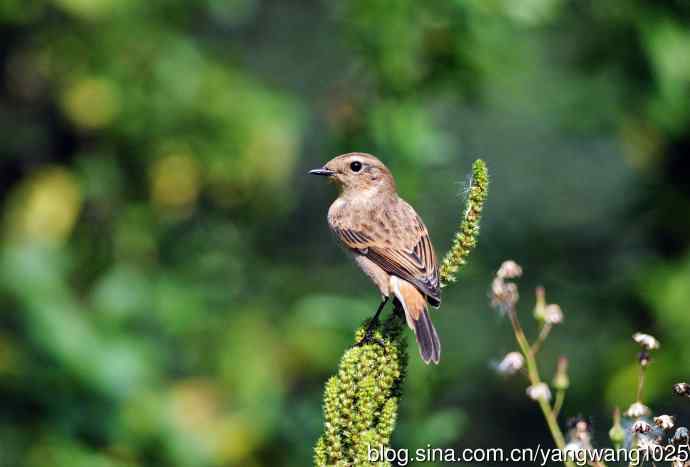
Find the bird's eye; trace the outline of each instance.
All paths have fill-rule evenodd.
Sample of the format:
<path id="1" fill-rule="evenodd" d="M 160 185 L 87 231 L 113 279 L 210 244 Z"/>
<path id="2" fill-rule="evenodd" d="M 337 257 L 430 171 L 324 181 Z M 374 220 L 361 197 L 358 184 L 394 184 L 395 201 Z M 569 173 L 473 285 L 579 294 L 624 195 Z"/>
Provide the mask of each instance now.
<path id="1" fill-rule="evenodd" d="M 358 172 L 361 170 L 362 166 L 361 162 L 357 161 L 355 161 L 350 164 L 350 167 L 353 172 Z"/>

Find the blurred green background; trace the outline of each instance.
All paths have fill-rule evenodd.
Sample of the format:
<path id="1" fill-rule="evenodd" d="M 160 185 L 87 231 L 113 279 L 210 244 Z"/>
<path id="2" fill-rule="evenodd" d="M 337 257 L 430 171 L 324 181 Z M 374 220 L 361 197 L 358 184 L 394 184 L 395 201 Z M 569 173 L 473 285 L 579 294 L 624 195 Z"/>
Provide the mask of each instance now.
<path id="1" fill-rule="evenodd" d="M 0 255 L 0 466 L 306 466 L 322 427 L 321 390 L 357 325 L 374 311 L 379 295 L 330 237 L 324 217 L 335 189 L 304 174 L 339 153 L 364 150 L 380 156 L 396 174 L 400 193 L 415 206 L 428 224 L 439 256 L 445 252 L 460 214 L 467 171 L 476 156 L 486 159 L 493 178 L 479 245 L 456 285 L 445 290 L 443 308 L 433 315 L 445 347 L 440 367 L 426 368 L 413 350 L 394 446 L 521 447 L 552 444 L 536 405 L 525 396 L 525 380 L 500 378 L 490 366 L 515 347 L 509 325 L 489 309 L 486 291 L 500 261 L 511 257 L 524 266 L 521 311 L 528 323 L 535 285 L 546 285 L 548 300 L 562 305 L 567 321 L 555 330 L 541 360 L 548 379 L 559 354 L 570 356 L 572 385 L 563 413 L 591 416 L 597 439 L 606 440 L 612 406 L 633 402 L 636 348 L 630 337 L 636 329 L 652 333 L 663 342 L 650 373 L 645 400 L 659 412 L 672 412 L 689 424 L 690 406 L 670 397 L 670 384 L 690 376 L 690 163 L 690 4 L 683 0 L 605 2 L 553 0 L 358 1 L 200 0 L 0 0 L 0 189 L 3 197 Z"/>

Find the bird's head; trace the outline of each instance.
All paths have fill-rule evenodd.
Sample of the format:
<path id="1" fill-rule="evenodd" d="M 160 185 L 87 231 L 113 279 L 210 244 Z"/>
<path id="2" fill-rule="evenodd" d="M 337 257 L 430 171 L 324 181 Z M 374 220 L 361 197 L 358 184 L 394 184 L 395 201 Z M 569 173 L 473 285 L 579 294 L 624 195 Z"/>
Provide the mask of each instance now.
<path id="1" fill-rule="evenodd" d="M 394 180 L 388 168 L 378 159 L 370 154 L 362 153 L 348 153 L 335 157 L 319 169 L 311 170 L 310 174 L 328 177 L 345 193 L 352 192 L 380 191 L 387 192 L 395 192 Z"/>

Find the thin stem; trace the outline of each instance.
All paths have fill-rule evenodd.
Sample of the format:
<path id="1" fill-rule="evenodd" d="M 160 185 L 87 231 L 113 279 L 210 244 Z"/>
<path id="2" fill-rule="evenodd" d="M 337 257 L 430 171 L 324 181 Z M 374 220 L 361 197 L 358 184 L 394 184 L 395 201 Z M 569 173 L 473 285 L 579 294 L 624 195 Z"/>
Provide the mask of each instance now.
<path id="1" fill-rule="evenodd" d="M 645 372 L 645 367 L 642 365 L 640 365 L 640 369 L 638 383 L 637 390 L 636 399 L 637 403 L 642 401 L 642 393 L 644 384 Z"/>
<path id="2" fill-rule="evenodd" d="M 518 320 L 514 308 L 508 314 L 519 346 L 526 360 L 529 380 L 531 385 L 536 385 L 542 383 L 538 370 L 537 364 L 528 341 Z M 558 449 L 564 450 L 565 446 L 565 440 L 557 421 L 546 398 L 540 396 L 537 400 L 553 439 Z M 568 467 L 576 467 L 573 462 L 566 460 L 563 463 Z"/>
<path id="3" fill-rule="evenodd" d="M 538 337 L 531 347 L 530 352 L 534 355 L 536 355 L 548 336 L 553 326 L 549 323 L 545 323 L 542 327 Z"/>
<path id="4" fill-rule="evenodd" d="M 641 403 L 642 399 L 642 393 L 644 384 L 645 376 L 645 366 L 641 364 L 640 367 L 638 382 L 636 397 L 636 401 Z M 631 446 L 631 450 L 636 449 L 638 441 L 638 437 L 637 433 L 634 433 L 632 439 Z M 635 464 L 632 460 L 629 464 L 629 467 L 634 467 L 640 464 L 639 463 Z"/>
<path id="5" fill-rule="evenodd" d="M 558 418 L 558 416 L 563 405 L 565 397 L 565 390 L 557 390 L 556 395 L 555 402 L 552 410 L 555 418 Z"/>

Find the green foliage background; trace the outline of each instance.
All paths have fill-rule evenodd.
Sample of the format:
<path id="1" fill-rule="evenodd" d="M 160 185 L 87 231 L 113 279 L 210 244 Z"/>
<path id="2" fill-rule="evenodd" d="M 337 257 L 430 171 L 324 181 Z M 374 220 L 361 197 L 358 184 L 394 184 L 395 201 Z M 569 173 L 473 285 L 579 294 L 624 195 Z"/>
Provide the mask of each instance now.
<path id="1" fill-rule="evenodd" d="M 311 461 L 313 444 L 322 429 L 321 394 L 356 326 L 376 308 L 378 295 L 338 248 L 327 231 L 325 214 L 334 189 L 303 174 L 339 153 L 355 150 L 377 153 L 394 170 L 401 194 L 416 206 L 430 228 L 439 255 L 450 243 L 471 161 L 482 156 L 492 172 L 492 192 L 485 210 L 479 247 L 434 318 L 445 346 L 441 366 L 427 369 L 413 354 L 393 444 L 400 447 L 452 446 L 465 447 L 548 445 L 548 435 L 534 404 L 524 396 L 524 381 L 500 379 L 489 365 L 513 348 L 511 331 L 487 308 L 487 288 L 496 267 L 509 256 L 524 265 L 522 313 L 530 312 L 532 286 L 545 284 L 549 299 L 562 305 L 567 317 L 545 349 L 544 368 L 554 367 L 558 348 L 570 357 L 573 386 L 563 413 L 591 415 L 598 438 L 605 438 L 612 404 L 628 404 L 634 396 L 633 330 L 655 333 L 664 346 L 648 376 L 649 403 L 688 418 L 688 407 L 670 398 L 670 384 L 690 374 L 690 256 L 690 164 L 690 7 L 686 1 L 448 0 L 439 2 L 226 0 L 0 0 L 0 188 L 2 195 L 2 237 L 0 249 L 0 464 L 11 466 L 305 466 Z"/>

